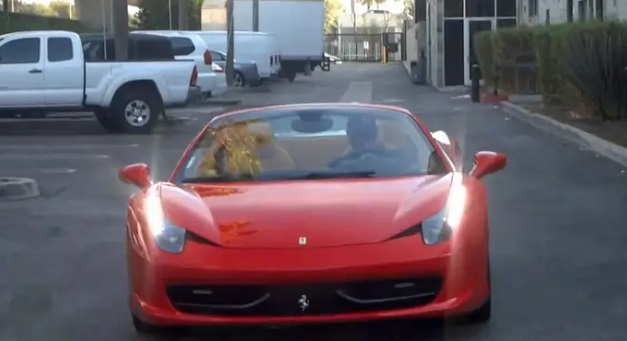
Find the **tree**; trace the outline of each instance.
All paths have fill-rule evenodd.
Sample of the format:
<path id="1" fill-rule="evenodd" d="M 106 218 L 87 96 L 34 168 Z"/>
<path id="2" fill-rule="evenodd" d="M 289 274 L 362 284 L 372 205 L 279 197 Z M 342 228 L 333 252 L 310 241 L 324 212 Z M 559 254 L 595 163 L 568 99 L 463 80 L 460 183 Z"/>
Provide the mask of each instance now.
<path id="1" fill-rule="evenodd" d="M 48 6 L 50 7 L 50 8 L 55 14 L 57 16 L 65 18 L 76 18 L 75 7 L 70 4 L 69 2 L 59 0 L 55 0 L 50 2 Z"/>
<path id="2" fill-rule="evenodd" d="M 14 4 L 14 10 L 15 12 L 31 14 L 43 16 L 56 16 L 56 12 L 50 7 L 43 4 L 37 3 L 24 3 L 20 1 L 18 3 L 17 0 Z"/>
<path id="3" fill-rule="evenodd" d="M 168 12 L 168 0 L 140 0 L 138 4 L 139 10 L 132 21 L 133 25 L 141 29 L 152 30 L 169 30 L 170 16 L 172 21 L 172 29 L 177 29 L 178 25 L 178 1 L 189 1 L 189 16 L 188 18 L 190 30 L 199 30 L 201 26 L 200 16 L 203 0 L 170 0 L 171 8 Z"/>
<path id="4" fill-rule="evenodd" d="M 407 20 L 411 20 L 414 17 L 415 13 L 415 0 L 404 0 L 403 18 Z"/>
<path id="5" fill-rule="evenodd" d="M 358 0 L 358 4 L 359 3 L 368 7 L 366 8 L 369 10 L 373 7 L 374 7 L 378 9 L 379 5 L 383 4 L 387 2 L 387 0 Z"/>
<path id="6" fill-rule="evenodd" d="M 324 0 L 325 8 L 325 22 L 324 26 L 325 30 L 325 33 L 331 33 L 337 28 L 338 24 L 338 18 L 343 8 L 341 0 Z"/>

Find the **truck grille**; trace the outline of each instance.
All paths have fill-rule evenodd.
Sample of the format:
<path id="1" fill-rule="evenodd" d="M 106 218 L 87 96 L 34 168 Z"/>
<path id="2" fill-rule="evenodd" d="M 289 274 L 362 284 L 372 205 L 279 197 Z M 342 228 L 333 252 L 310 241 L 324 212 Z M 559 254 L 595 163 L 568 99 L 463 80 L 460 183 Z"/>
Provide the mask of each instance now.
<path id="1" fill-rule="evenodd" d="M 406 279 L 335 283 L 276 286 L 242 286 L 238 285 L 226 286 L 173 285 L 167 288 L 167 294 L 174 307 L 179 311 L 192 314 L 239 316 L 305 316 L 399 309 L 420 306 L 432 302 L 440 292 L 442 285 L 442 278 L 412 278 Z"/>

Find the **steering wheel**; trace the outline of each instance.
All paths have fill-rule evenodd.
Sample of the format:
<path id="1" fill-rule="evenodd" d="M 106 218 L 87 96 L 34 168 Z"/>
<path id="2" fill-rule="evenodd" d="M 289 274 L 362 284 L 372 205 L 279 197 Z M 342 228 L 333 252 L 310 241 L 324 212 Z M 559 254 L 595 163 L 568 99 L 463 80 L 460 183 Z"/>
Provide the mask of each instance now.
<path id="1" fill-rule="evenodd" d="M 354 163 L 356 164 L 369 158 L 373 158 L 376 159 L 388 157 L 390 153 L 383 148 L 378 148 L 370 148 L 363 150 L 352 150 L 347 154 L 340 157 L 330 162 L 328 166 L 330 169 L 334 169 L 339 168 L 344 164 L 349 163 Z"/>

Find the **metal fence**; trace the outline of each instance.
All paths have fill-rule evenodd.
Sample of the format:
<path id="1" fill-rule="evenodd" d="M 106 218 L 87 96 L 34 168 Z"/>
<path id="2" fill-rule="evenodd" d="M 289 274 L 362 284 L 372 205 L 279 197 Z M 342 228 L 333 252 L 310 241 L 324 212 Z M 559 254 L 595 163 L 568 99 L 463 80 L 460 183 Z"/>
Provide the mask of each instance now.
<path id="1" fill-rule="evenodd" d="M 392 32 L 390 33 L 378 33 L 374 34 L 370 33 L 366 34 L 362 33 L 351 33 L 329 34 L 325 36 L 325 52 L 338 57 L 344 61 L 367 62 L 382 62 L 383 56 L 387 52 L 387 61 L 401 61 L 404 54 L 404 44 L 403 33 L 399 32 Z M 385 46 L 388 51 L 383 51 Z"/>

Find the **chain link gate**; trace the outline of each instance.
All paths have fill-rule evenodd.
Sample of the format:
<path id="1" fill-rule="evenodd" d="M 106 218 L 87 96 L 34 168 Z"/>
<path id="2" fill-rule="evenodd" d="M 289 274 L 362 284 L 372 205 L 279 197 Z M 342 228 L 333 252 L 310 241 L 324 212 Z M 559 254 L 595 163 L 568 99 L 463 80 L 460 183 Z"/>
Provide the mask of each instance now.
<path id="1" fill-rule="evenodd" d="M 388 33 L 349 33 L 329 34 L 325 35 L 325 52 L 338 57 L 343 61 L 364 62 L 382 62 L 385 53 L 383 48 L 386 47 L 387 53 L 387 57 L 385 61 L 401 61 L 404 49 L 404 41 L 402 32 L 390 32 Z"/>

